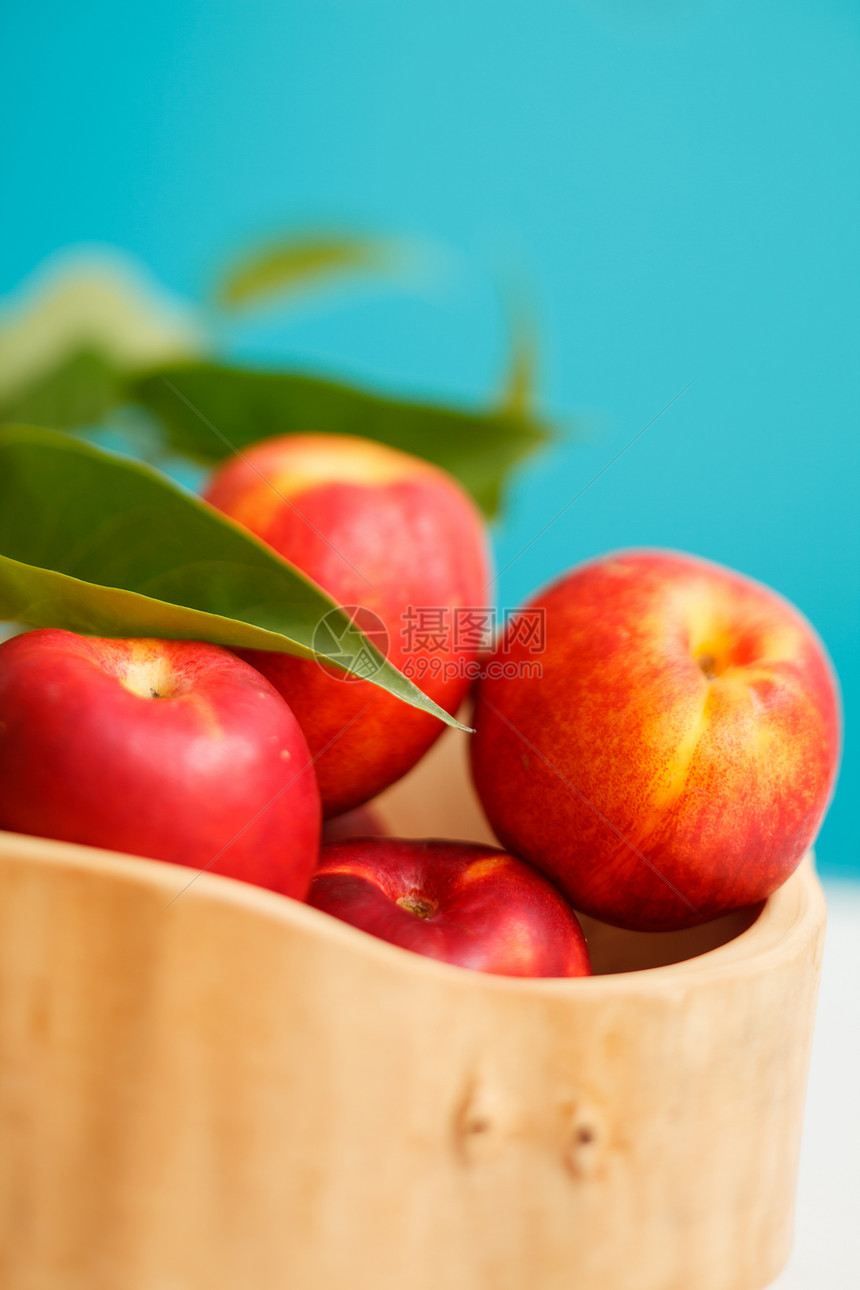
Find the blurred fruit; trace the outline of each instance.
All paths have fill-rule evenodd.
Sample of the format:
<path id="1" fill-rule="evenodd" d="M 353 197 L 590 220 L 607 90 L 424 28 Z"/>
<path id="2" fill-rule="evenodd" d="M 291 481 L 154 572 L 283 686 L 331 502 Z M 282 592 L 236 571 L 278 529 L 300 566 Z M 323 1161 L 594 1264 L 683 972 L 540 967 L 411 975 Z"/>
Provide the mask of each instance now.
<path id="1" fill-rule="evenodd" d="M 386 656 L 442 707 L 454 714 L 471 686 L 478 642 L 466 638 L 464 609 L 484 610 L 488 570 L 485 528 L 476 507 L 457 482 L 437 468 L 417 458 L 353 436 L 299 435 L 264 440 L 217 471 L 204 495 L 212 504 L 251 530 L 320 585 L 340 606 L 361 608 L 354 616 L 361 629 L 373 631 Z M 313 753 L 325 815 L 337 815 L 368 800 L 409 770 L 441 733 L 443 724 L 367 682 L 295 656 L 245 651 L 243 655 L 266 675 L 293 708 Z"/>
<path id="2" fill-rule="evenodd" d="M 386 836 L 388 831 L 377 813 L 371 807 L 363 806 L 325 820 L 322 829 L 322 845 L 358 837 L 375 837 Z"/>

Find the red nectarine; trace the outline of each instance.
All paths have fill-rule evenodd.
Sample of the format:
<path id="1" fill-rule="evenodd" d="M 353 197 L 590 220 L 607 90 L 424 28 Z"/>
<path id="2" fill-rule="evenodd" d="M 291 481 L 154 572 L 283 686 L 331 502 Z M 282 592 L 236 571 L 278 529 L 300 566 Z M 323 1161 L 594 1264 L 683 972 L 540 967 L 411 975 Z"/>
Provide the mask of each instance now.
<path id="1" fill-rule="evenodd" d="M 95 639 L 57 630 L 35 630 L 0 645 L 0 828 L 151 857 L 248 881 L 297 898 L 305 897 L 318 854 L 321 807 L 308 748 L 292 712 L 266 680 L 227 650 L 195 641 Z"/>
<path id="2" fill-rule="evenodd" d="M 529 865 L 492 847 L 455 841 L 364 838 L 324 846 L 308 903 L 393 944 L 459 966 L 510 976 L 583 976 L 591 973 L 584 937 L 576 917 L 556 889 Z"/>

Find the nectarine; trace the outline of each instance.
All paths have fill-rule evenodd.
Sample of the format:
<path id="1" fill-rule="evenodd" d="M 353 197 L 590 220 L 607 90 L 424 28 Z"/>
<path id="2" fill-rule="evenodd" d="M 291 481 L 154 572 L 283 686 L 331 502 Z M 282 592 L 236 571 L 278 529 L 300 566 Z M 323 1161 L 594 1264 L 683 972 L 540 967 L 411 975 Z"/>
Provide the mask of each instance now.
<path id="1" fill-rule="evenodd" d="M 487 548 L 483 522 L 471 500 L 454 479 L 425 461 L 354 436 L 296 435 L 264 440 L 218 470 L 204 493 L 209 502 L 251 530 L 320 585 L 342 606 L 361 606 L 368 620 L 381 619 L 390 643 L 387 656 L 445 710 L 455 713 L 470 687 L 478 645 L 457 631 L 456 612 L 485 606 L 487 591 Z M 408 771 L 444 729 L 440 720 L 408 706 L 368 681 L 345 682 L 344 676 L 305 658 L 253 651 L 242 654 L 272 682 L 294 710 L 314 755 L 325 815 L 337 815 L 368 800 Z"/>
<path id="2" fill-rule="evenodd" d="M 308 903 L 393 944 L 459 966 L 508 976 L 584 976 L 591 972 L 584 936 L 575 916 L 556 889 L 529 865 L 492 847 L 455 841 L 364 838 L 324 846 Z"/>
<path id="3" fill-rule="evenodd" d="M 225 649 L 195 641 L 89 639 L 61 630 L 35 630 L 0 645 L 0 828 L 155 858 L 252 882 L 296 898 L 304 898 L 318 856 L 321 806 L 307 744 L 288 705 L 254 669 Z"/>
<path id="4" fill-rule="evenodd" d="M 604 556 L 565 575 L 530 603 L 546 612 L 546 645 L 539 678 L 515 674 L 526 653 L 511 630 L 495 656 L 506 668 L 489 668 L 477 700 L 472 758 L 474 784 L 501 845 L 532 862 L 557 883 L 576 908 L 619 926 L 647 930 L 683 928 L 764 899 L 788 877 L 814 839 L 834 787 L 839 755 L 839 707 L 835 679 L 822 645 L 802 615 L 776 593 L 736 573 L 691 556 L 646 551 Z"/>

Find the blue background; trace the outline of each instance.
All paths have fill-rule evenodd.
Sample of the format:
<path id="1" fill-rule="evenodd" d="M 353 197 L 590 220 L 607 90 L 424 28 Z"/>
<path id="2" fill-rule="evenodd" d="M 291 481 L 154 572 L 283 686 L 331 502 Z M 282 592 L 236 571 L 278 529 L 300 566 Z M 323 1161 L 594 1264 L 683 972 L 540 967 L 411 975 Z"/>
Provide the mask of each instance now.
<path id="1" fill-rule="evenodd" d="M 3 121 L 0 292 L 10 289 L 52 250 L 79 241 L 115 243 L 138 256 L 174 291 L 201 298 L 222 255 L 258 233 L 320 221 L 425 238 L 438 270 L 402 289 L 368 287 L 235 327 L 223 338 L 236 356 L 291 359 L 414 391 L 479 401 L 498 388 L 507 342 L 500 286 L 511 274 L 530 284 L 542 323 L 544 404 L 554 412 L 590 411 L 586 435 L 534 461 L 518 478 L 496 545 L 501 567 L 694 377 L 696 383 L 502 575 L 501 602 L 511 606 L 542 581 L 584 556 L 624 545 L 651 544 L 690 549 L 748 572 L 780 589 L 806 612 L 824 636 L 842 679 L 849 731 L 840 789 L 818 847 L 823 868 L 860 873 L 857 815 L 858 621 L 860 617 L 860 165 L 860 12 L 849 0 L 702 3 L 440 2 L 425 6 L 352 0 L 274 3 L 155 0 L 133 11 L 103 4 L 21 6 L 4 20 L 0 73 Z"/>

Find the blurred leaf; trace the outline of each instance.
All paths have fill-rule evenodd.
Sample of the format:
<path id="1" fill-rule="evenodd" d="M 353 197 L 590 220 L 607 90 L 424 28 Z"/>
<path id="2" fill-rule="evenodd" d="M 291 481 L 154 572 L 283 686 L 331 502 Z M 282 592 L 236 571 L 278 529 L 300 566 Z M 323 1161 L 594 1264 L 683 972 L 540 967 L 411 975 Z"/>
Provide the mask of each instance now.
<path id="1" fill-rule="evenodd" d="M 519 294 L 511 299 L 508 308 L 511 336 L 511 352 L 501 400 L 502 408 L 514 416 L 526 418 L 534 406 L 538 382 L 539 354 L 538 329 L 533 311 Z"/>
<path id="2" fill-rule="evenodd" d="M 216 290 L 216 302 L 226 308 L 242 307 L 263 297 L 291 294 L 321 280 L 345 273 L 390 268 L 393 262 L 393 245 L 380 239 L 364 238 L 354 235 L 316 235 L 311 234 L 282 240 L 248 253 L 224 274 Z"/>
<path id="3" fill-rule="evenodd" d="M 44 386 L 70 387 L 74 408 L 80 407 L 89 415 L 89 401 L 82 392 L 87 376 L 101 388 L 106 374 L 133 371 L 201 356 L 204 346 L 203 328 L 194 308 L 166 291 L 135 260 L 119 251 L 72 250 L 55 257 L 30 276 L 16 291 L 0 300 L 0 403 L 7 421 L 11 410 L 39 397 Z M 53 399 L 57 424 L 74 425 L 72 408 L 65 412 L 60 398 Z"/>
<path id="4" fill-rule="evenodd" d="M 32 427 L 12 426 L 0 429 L 0 618 L 93 634 L 203 639 L 228 646 L 264 649 L 317 658 L 313 631 L 321 618 L 332 613 L 344 655 L 373 657 L 379 664 L 374 683 L 452 726 L 458 724 L 382 657 L 315 584 L 252 535 L 147 466 L 114 456 L 60 433 Z"/>
<path id="5" fill-rule="evenodd" d="M 42 272 L 0 307 L 0 422 L 31 423 L 75 431 L 115 422 L 117 410 L 138 403 L 156 419 L 136 418 L 136 422 L 163 431 L 168 449 L 208 467 L 238 448 L 271 435 L 305 431 L 353 434 L 371 438 L 433 461 L 457 476 L 489 516 L 497 512 L 504 480 L 514 465 L 548 438 L 548 428 L 533 415 L 535 359 L 534 331 L 522 324 L 523 310 L 513 311 L 513 352 L 510 374 L 498 405 L 482 413 L 384 396 L 340 382 L 296 372 L 260 371 L 229 367 L 201 356 L 206 337 L 195 312 L 161 290 L 126 257 L 102 254 L 85 256 Z M 306 236 L 252 255 L 224 279 L 223 296 L 237 305 L 269 290 L 294 288 L 330 274 L 391 263 L 395 244 L 369 238 Z"/>
<path id="6" fill-rule="evenodd" d="M 458 477 L 489 516 L 497 512 L 504 478 L 515 463 L 549 439 L 548 429 L 535 418 L 504 409 L 480 413 L 380 396 L 353 386 L 293 372 L 274 372 L 224 367 L 211 363 L 188 363 L 152 372 L 133 383 L 131 395 L 163 420 L 172 448 L 211 465 L 233 452 L 268 436 L 299 432 L 354 434 L 370 438 L 433 461 Z"/>
<path id="7" fill-rule="evenodd" d="M 101 421 L 124 399 L 123 376 L 106 353 L 90 348 L 83 348 L 62 358 L 53 369 L 41 373 L 26 386 L 5 399 L 0 398 L 0 422 L 27 422 L 67 429 L 93 425 Z"/>

